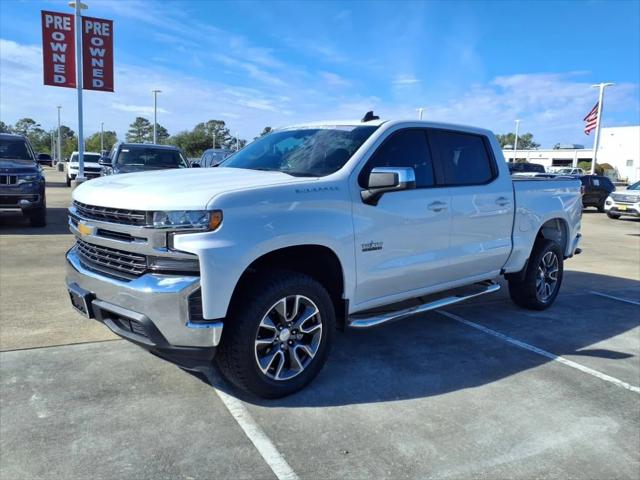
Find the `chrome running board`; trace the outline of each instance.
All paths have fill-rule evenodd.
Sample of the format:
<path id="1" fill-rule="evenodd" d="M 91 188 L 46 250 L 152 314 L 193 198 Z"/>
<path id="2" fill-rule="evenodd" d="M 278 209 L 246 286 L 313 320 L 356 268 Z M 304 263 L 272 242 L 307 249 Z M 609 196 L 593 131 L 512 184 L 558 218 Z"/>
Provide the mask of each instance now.
<path id="1" fill-rule="evenodd" d="M 354 314 L 349 317 L 348 322 L 349 327 L 361 329 L 373 327 L 387 322 L 397 320 L 420 313 L 441 308 L 483 295 L 495 292 L 500 289 L 500 285 L 490 282 L 478 284 L 484 289 L 465 295 L 456 295 L 438 299 L 433 301 L 410 307 L 390 312 L 376 313 L 370 315 L 362 314 Z"/>

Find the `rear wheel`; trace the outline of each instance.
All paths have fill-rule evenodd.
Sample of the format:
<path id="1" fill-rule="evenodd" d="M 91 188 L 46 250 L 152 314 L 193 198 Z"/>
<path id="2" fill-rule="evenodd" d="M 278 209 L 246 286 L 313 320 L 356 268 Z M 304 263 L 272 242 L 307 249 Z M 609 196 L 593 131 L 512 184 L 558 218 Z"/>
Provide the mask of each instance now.
<path id="1" fill-rule="evenodd" d="M 67 174 L 66 179 L 66 186 L 69 187 L 71 186 L 71 180 L 69 176 Z"/>
<path id="2" fill-rule="evenodd" d="M 597 207 L 599 213 L 604 213 L 605 211 L 605 198 L 603 198 L 599 203 Z"/>
<path id="3" fill-rule="evenodd" d="M 259 278 L 234 306 L 224 329 L 223 337 L 216 356 L 216 361 L 223 375 L 234 384 L 242 389 L 264 398 L 279 398 L 298 391 L 314 379 L 326 361 L 335 329 L 335 314 L 332 301 L 325 288 L 312 277 L 301 273 L 280 271 Z"/>
<path id="4" fill-rule="evenodd" d="M 563 276 L 563 253 L 561 248 L 556 242 L 547 239 L 537 241 L 526 268 L 523 280 L 509 279 L 509 291 L 512 301 L 522 307 L 535 310 L 544 310 L 553 304 L 559 292 Z"/>
<path id="5" fill-rule="evenodd" d="M 614 219 L 618 219 L 622 216 L 619 214 L 617 214 L 609 212 L 608 211 L 607 215 L 609 218 Z"/>

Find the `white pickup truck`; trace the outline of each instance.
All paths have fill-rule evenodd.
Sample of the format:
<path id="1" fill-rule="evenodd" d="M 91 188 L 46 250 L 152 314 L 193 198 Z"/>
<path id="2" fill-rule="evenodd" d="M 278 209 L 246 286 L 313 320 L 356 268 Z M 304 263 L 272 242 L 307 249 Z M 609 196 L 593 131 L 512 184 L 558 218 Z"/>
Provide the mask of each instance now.
<path id="1" fill-rule="evenodd" d="M 238 387 L 263 397 L 282 397 L 310 383 L 325 363 L 336 329 L 370 327 L 497 290 L 496 277 L 506 276 L 512 300 L 526 309 L 545 309 L 553 303 L 561 287 L 564 260 L 579 252 L 582 207 L 580 182 L 571 178 L 512 180 L 494 134 L 484 129 L 420 121 L 381 121 L 369 114 L 361 121 L 308 124 L 281 129 L 259 139 L 227 159 L 219 168 L 173 170 L 102 177 L 75 188 L 68 223 L 78 242 L 67 253 L 68 270 L 66 280 L 73 306 L 83 314 L 104 323 L 110 330 L 159 356 L 192 370 L 216 362 L 223 374 Z"/>

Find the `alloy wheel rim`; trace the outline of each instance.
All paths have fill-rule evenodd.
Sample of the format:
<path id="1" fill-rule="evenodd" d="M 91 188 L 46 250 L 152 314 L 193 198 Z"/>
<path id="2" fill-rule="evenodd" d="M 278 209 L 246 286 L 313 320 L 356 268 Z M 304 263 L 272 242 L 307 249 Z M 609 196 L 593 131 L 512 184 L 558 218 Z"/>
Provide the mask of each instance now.
<path id="1" fill-rule="evenodd" d="M 559 260 L 557 256 L 553 251 L 548 251 L 542 258 L 538 267 L 536 281 L 536 293 L 537 297 L 540 301 L 545 303 L 548 302 L 555 292 L 558 282 L 559 264 Z"/>
<path id="2" fill-rule="evenodd" d="M 258 327 L 254 343 L 255 358 L 258 366 L 262 373 L 272 380 L 283 381 L 293 378 L 303 372 L 312 362 L 318 351 L 322 337 L 322 325 L 320 313 L 316 304 L 306 296 L 300 295 L 291 295 L 280 299 L 270 307 L 262 319 Z"/>

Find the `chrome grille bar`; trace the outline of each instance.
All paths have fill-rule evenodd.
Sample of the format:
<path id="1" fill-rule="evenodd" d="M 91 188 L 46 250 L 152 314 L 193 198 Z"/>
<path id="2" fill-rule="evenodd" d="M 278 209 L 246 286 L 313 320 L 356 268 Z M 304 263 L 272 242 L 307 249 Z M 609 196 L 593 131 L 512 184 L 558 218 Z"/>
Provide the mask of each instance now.
<path id="1" fill-rule="evenodd" d="M 111 248 L 104 247 L 88 243 L 82 240 L 77 239 L 76 247 L 80 258 L 91 266 L 96 266 L 103 267 L 116 273 L 123 273 L 127 276 L 138 276 L 143 274 L 147 269 L 146 256 Z"/>
<path id="2" fill-rule="evenodd" d="M 76 209 L 76 213 L 81 217 L 107 222 L 129 225 L 142 226 L 152 226 L 152 221 L 151 212 L 139 210 L 122 209 L 96 206 L 85 204 L 74 200 L 73 204 Z"/>

